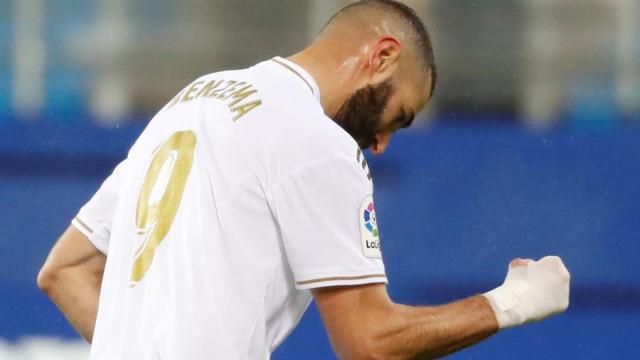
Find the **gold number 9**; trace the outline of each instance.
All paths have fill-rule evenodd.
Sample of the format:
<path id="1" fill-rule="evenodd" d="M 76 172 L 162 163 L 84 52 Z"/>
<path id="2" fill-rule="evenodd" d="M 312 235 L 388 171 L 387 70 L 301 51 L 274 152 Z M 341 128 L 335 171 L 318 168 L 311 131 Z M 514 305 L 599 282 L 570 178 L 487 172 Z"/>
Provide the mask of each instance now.
<path id="1" fill-rule="evenodd" d="M 191 131 L 181 131 L 175 133 L 164 142 L 155 152 L 148 169 L 138 199 L 136 213 L 136 225 L 138 229 L 138 235 L 143 238 L 143 242 L 136 252 L 132 266 L 129 286 L 134 287 L 145 275 L 151 265 L 157 248 L 165 237 L 172 225 L 176 215 L 193 161 L 193 157 L 196 144 L 196 135 Z"/>

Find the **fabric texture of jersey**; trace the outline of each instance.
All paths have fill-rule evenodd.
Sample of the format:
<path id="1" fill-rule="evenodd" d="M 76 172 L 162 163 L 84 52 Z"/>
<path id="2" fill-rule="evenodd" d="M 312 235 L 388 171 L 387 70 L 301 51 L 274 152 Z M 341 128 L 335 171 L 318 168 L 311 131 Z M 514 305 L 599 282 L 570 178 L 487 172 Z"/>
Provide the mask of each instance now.
<path id="1" fill-rule="evenodd" d="M 285 59 L 275 58 L 244 70 L 221 72 L 203 76 L 187 86 L 154 117 L 132 147 L 127 156 L 71 222 L 107 257 L 91 354 L 91 360 L 139 359 L 266 359 L 296 325 L 312 298 L 309 288 L 386 282 L 383 261 L 365 248 L 362 231 L 378 236 L 372 204 L 368 205 L 374 188 L 357 142 L 323 113 L 315 80 L 299 66 Z"/>

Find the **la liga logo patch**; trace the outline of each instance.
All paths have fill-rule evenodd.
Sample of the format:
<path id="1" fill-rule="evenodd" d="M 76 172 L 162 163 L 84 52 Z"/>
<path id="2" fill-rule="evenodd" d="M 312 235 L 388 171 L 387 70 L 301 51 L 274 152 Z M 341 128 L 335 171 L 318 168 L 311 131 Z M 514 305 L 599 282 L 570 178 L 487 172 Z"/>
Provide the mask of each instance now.
<path id="1" fill-rule="evenodd" d="M 379 233 L 373 199 L 371 195 L 368 195 L 365 199 L 360 208 L 359 214 L 361 239 L 364 257 L 372 258 L 382 258 Z"/>
<path id="2" fill-rule="evenodd" d="M 379 236 L 375 211 L 374 204 L 371 200 L 364 210 L 363 215 L 363 219 L 366 227 L 375 237 Z"/>

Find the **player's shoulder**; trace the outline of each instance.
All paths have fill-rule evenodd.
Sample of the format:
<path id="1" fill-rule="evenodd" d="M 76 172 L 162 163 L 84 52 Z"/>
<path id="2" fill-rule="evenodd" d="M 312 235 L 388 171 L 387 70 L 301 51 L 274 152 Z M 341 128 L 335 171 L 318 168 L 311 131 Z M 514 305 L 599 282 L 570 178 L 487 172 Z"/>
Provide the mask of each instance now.
<path id="1" fill-rule="evenodd" d="M 348 133 L 332 119 L 327 116 L 323 113 L 319 113 L 310 117 L 302 127 L 301 133 L 305 135 L 307 146 L 317 151 L 332 157 L 341 156 L 350 157 L 359 151 L 359 146 L 352 136 Z"/>
<path id="2" fill-rule="evenodd" d="M 290 171 L 306 167 L 312 164 L 332 164 L 341 163 L 345 166 L 352 166 L 359 169 L 359 174 L 370 179 L 369 170 L 363 154 L 355 140 L 333 120 L 322 113 L 308 114 L 288 123 L 287 129 L 278 135 L 279 140 L 272 143 L 280 149 L 277 151 L 282 159 L 286 159 L 289 163 L 287 167 Z"/>
<path id="3" fill-rule="evenodd" d="M 372 180 L 368 165 L 363 152 L 353 137 L 341 127 L 332 119 L 323 114 L 314 119 L 313 123 L 318 123 L 314 133 L 308 135 L 310 145 L 307 145 L 313 156 L 320 161 L 339 161 L 345 166 L 357 168 L 355 172 L 359 177 L 366 177 L 369 183 Z"/>

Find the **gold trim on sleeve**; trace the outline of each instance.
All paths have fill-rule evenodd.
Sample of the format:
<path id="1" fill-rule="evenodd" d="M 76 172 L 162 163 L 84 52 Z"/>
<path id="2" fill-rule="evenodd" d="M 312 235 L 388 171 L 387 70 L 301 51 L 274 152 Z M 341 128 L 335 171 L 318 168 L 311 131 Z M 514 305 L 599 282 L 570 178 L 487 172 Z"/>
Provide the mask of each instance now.
<path id="1" fill-rule="evenodd" d="M 91 234 L 93 234 L 93 230 L 86 224 L 76 216 L 74 219 L 79 225 L 80 225 L 87 231 Z"/>
<path id="2" fill-rule="evenodd" d="M 351 276 L 333 277 L 317 279 L 307 280 L 295 283 L 300 286 L 305 285 L 323 282 L 335 281 L 339 281 L 358 280 L 372 278 L 386 278 L 386 274 L 370 274 L 372 275 Z"/>

